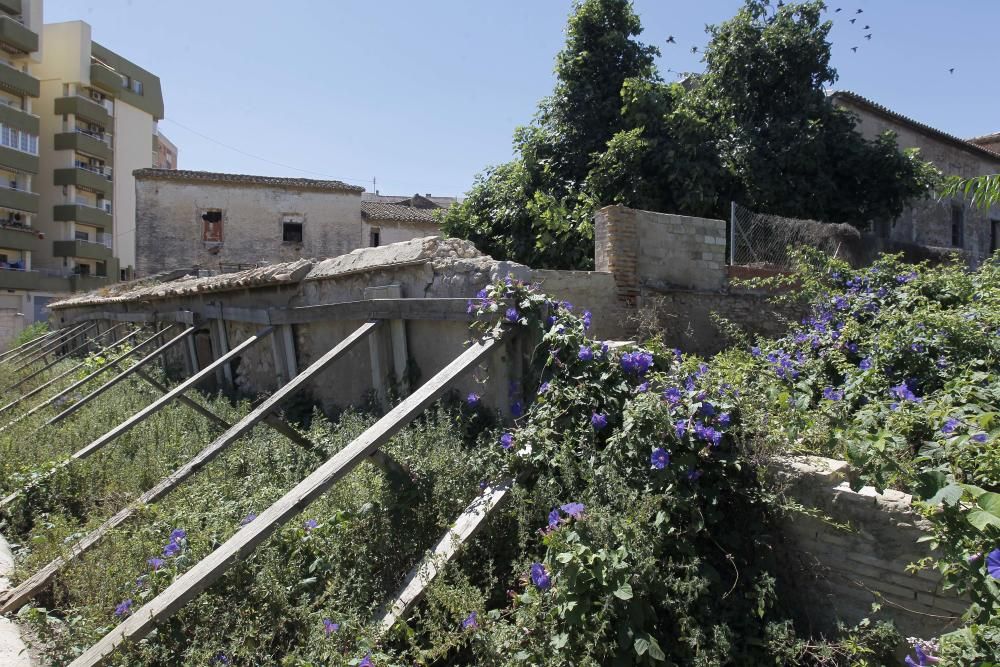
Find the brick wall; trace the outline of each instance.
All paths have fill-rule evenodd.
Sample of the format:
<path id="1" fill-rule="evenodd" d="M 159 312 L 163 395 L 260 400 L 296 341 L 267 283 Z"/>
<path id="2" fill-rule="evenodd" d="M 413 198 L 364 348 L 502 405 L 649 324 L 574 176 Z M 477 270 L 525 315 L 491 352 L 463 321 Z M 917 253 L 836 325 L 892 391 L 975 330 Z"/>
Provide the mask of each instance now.
<path id="1" fill-rule="evenodd" d="M 891 489 L 880 495 L 872 486 L 853 492 L 845 481 L 848 468 L 845 462 L 817 457 L 801 457 L 777 462 L 773 468 L 777 478 L 787 485 L 786 493 L 804 506 L 820 510 L 828 520 L 800 515 L 787 519 L 783 525 L 785 573 L 802 597 L 797 606 L 812 628 L 832 631 L 837 620 L 853 625 L 863 618 L 872 616 L 871 605 L 878 602 L 882 607 L 877 617 L 891 619 L 903 635 L 930 638 L 956 628 L 969 602 L 941 589 L 939 575 L 930 569 L 908 574 L 905 566 L 931 554 L 924 543 L 917 543 L 918 538 L 927 534 L 927 523 L 911 508 L 911 496 Z"/>

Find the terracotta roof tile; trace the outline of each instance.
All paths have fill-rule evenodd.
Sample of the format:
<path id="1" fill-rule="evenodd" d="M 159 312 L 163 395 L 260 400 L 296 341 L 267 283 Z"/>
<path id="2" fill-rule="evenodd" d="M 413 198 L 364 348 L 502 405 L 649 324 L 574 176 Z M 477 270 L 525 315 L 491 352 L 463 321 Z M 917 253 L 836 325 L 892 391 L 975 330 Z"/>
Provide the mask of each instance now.
<path id="1" fill-rule="evenodd" d="M 359 193 L 364 192 L 364 187 L 352 185 L 336 180 L 321 180 L 301 178 L 292 178 L 199 171 L 144 168 L 133 171 L 134 176 L 138 179 L 167 180 L 178 181 L 193 181 L 213 183 L 240 184 L 313 190 L 329 190 Z"/>
<path id="2" fill-rule="evenodd" d="M 407 222 L 437 223 L 434 213 L 434 209 L 422 209 L 404 205 L 369 201 L 361 201 L 362 215 L 370 220 L 377 220 Z"/>

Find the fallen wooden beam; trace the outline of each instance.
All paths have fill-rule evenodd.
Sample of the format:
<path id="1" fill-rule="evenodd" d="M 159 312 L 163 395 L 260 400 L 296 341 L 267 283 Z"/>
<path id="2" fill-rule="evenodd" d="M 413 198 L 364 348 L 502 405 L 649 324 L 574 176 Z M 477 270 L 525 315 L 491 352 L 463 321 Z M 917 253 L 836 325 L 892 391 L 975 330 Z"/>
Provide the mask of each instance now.
<path id="1" fill-rule="evenodd" d="M 491 353 L 502 337 L 472 344 L 464 352 L 352 442 L 341 450 L 218 548 L 116 627 L 72 662 L 69 667 L 90 667 L 101 664 L 124 642 L 138 641 L 147 635 L 157 623 L 170 617 L 219 578 L 234 563 L 250 554 L 275 531 L 290 520 L 368 457 L 422 412 L 431 403 L 444 394 L 454 381 L 476 366 Z M 285 386 L 290 388 L 299 378 Z M 250 430 L 251 422 L 243 430 Z"/>
<path id="2" fill-rule="evenodd" d="M 422 598 L 426 589 L 436 576 L 440 570 L 479 529 L 494 510 L 498 508 L 507 497 L 513 485 L 513 480 L 506 480 L 498 484 L 486 488 L 464 511 L 438 542 L 430 553 L 409 572 L 396 596 L 386 606 L 377 622 L 377 632 L 382 635 L 389 630 L 412 606 Z"/>
<path id="3" fill-rule="evenodd" d="M 96 377 L 116 367 L 130 357 L 140 352 L 155 341 L 159 334 L 157 333 L 144 340 L 133 348 L 98 368 L 80 380 L 72 384 L 47 400 L 0 428 L 0 433 L 20 421 L 40 411 Z"/>
<path id="4" fill-rule="evenodd" d="M 74 373 L 87 363 L 87 359 L 84 360 L 63 372 L 27 393 L 8 403 L 0 408 L 0 414 L 14 407 L 23 401 L 40 392 L 54 383 L 70 374 Z M 143 331 L 138 329 L 122 339 L 107 346 L 98 351 L 96 355 L 102 355 L 123 344 Z"/>
<path id="5" fill-rule="evenodd" d="M 83 407 L 91 401 L 113 387 L 157 358 L 175 345 L 187 339 L 196 331 L 195 327 L 188 327 L 178 335 L 162 345 L 145 357 L 104 384 L 57 415 L 47 421 L 45 425 L 51 425 L 63 420 Z"/>
<path id="6" fill-rule="evenodd" d="M 64 565 L 86 552 L 109 532 L 127 520 L 131 515 L 142 507 L 157 501 L 209 463 L 280 405 L 284 400 L 299 390 L 316 374 L 347 353 L 363 340 L 379 323 L 371 322 L 362 326 L 312 364 L 294 379 L 269 397 L 236 424 L 214 440 L 190 460 L 109 519 L 70 548 L 66 556 L 54 560 L 5 596 L 0 596 L 0 615 L 19 608 L 45 587 Z M 231 350 L 230 354 L 243 350 L 242 343 Z M 213 372 L 211 365 L 201 372 Z M 176 392 L 183 384 L 171 391 Z M 266 331 L 270 333 L 273 329 L 269 327 Z"/>

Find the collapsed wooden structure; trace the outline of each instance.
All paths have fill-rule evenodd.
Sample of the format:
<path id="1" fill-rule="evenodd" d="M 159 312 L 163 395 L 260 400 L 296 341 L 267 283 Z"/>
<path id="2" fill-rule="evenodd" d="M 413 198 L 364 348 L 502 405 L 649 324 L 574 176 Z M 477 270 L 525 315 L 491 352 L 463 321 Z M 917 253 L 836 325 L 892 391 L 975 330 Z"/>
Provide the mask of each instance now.
<path id="1" fill-rule="evenodd" d="M 50 354 L 95 351 L 110 360 L 1 427 L 0 431 L 69 397 L 72 403 L 46 421 L 44 427 L 65 420 L 130 376 L 139 377 L 162 396 L 73 453 L 48 473 L 91 456 L 175 400 L 197 411 L 225 430 L 197 454 L 70 547 L 67 552 L 0 597 L 0 614 L 16 611 L 45 589 L 59 572 L 146 505 L 157 502 L 203 468 L 258 424 L 266 424 L 305 448 L 316 445 L 277 415 L 282 403 L 308 386 L 317 376 L 366 340 L 370 347 L 373 385 L 384 394 L 385 370 L 391 365 L 395 378 L 404 379 L 407 353 L 405 320 L 468 319 L 465 299 L 443 298 L 414 299 L 388 298 L 290 308 L 254 309 L 217 308 L 213 310 L 140 313 L 101 311 L 87 313 L 63 329 L 0 356 L 0 368 L 15 363 L 28 372 L 13 388 L 55 365 L 51 361 L 35 371 L 32 366 Z M 494 336 L 474 343 L 410 394 L 402 382 L 403 399 L 374 424 L 221 545 L 71 663 L 75 667 L 102 664 L 122 643 L 138 641 L 207 587 L 361 463 L 368 460 L 400 478 L 406 471 L 379 449 L 473 369 L 492 361 L 501 365 L 496 375 L 507 378 L 506 362 L 514 352 L 515 330 L 503 329 Z M 427 584 L 509 494 L 514 481 L 506 479 L 483 490 L 425 558 L 408 574 L 398 594 L 386 603 L 383 612 L 373 620 L 384 633 L 419 600 Z M 232 384 L 232 363 L 242 353 L 265 340 L 270 340 L 279 387 L 234 425 L 184 394 L 212 375 L 224 386 Z M 302 370 L 297 369 L 293 325 L 332 319 L 363 320 L 362 324 Z M 181 350 L 189 377 L 170 389 L 148 375 L 148 366 L 176 348 Z M 231 347 L 224 321 L 229 318 L 262 325 L 256 332 Z M 81 368 L 84 360 L 0 408 L 2 414 Z M 194 333 L 206 330 L 210 335 L 212 360 L 203 365 L 193 343 Z M 87 395 L 73 399 L 76 391 L 113 369 L 119 372 Z M 374 342 L 379 334 L 391 338 L 391 358 L 383 359 L 382 347 Z M 20 489 L 0 500 L 0 511 L 9 507 L 28 489 Z M 135 330 L 101 347 L 99 343 L 124 326 Z"/>

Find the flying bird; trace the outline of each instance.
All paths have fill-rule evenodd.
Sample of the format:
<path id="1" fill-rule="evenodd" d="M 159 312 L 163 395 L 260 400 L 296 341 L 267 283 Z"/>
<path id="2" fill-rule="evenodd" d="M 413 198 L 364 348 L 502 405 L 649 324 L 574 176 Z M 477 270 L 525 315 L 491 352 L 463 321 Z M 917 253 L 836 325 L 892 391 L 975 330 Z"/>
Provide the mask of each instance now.
<path id="1" fill-rule="evenodd" d="M 955 68 L 949 68 L 949 72 L 950 74 L 954 74 Z"/>
<path id="2" fill-rule="evenodd" d="M 869 25 L 865 25 L 863 29 L 865 30 L 869 30 L 870 28 L 870 26 Z"/>
<path id="3" fill-rule="evenodd" d="M 835 11 L 835 13 L 838 13 L 842 11 L 842 8 L 837 8 Z"/>
<path id="4" fill-rule="evenodd" d="M 856 46 L 852 47 L 851 46 L 851 50 L 856 53 L 858 49 L 858 47 Z"/>
<path id="5" fill-rule="evenodd" d="M 691 53 L 695 53 L 698 51 L 698 47 L 697 46 L 693 46 L 692 48 L 691 46 Z"/>
<path id="6" fill-rule="evenodd" d="M 848 21 L 852 24 L 854 24 L 855 23 L 857 19 L 855 18 L 853 18 Z"/>
<path id="7" fill-rule="evenodd" d="M 780 8 L 784 6 L 784 2 L 782 0 L 778 0 L 777 5 L 778 8 Z"/>
<path id="8" fill-rule="evenodd" d="M 666 43 L 676 43 L 675 40 L 674 36 L 670 35 L 666 40 Z"/>
<path id="9" fill-rule="evenodd" d="M 857 9 L 856 14 L 860 14 L 864 12 L 863 11 L 862 9 Z"/>
<path id="10" fill-rule="evenodd" d="M 872 36 L 872 33 L 869 33 L 864 36 L 866 40 L 871 40 Z"/>

